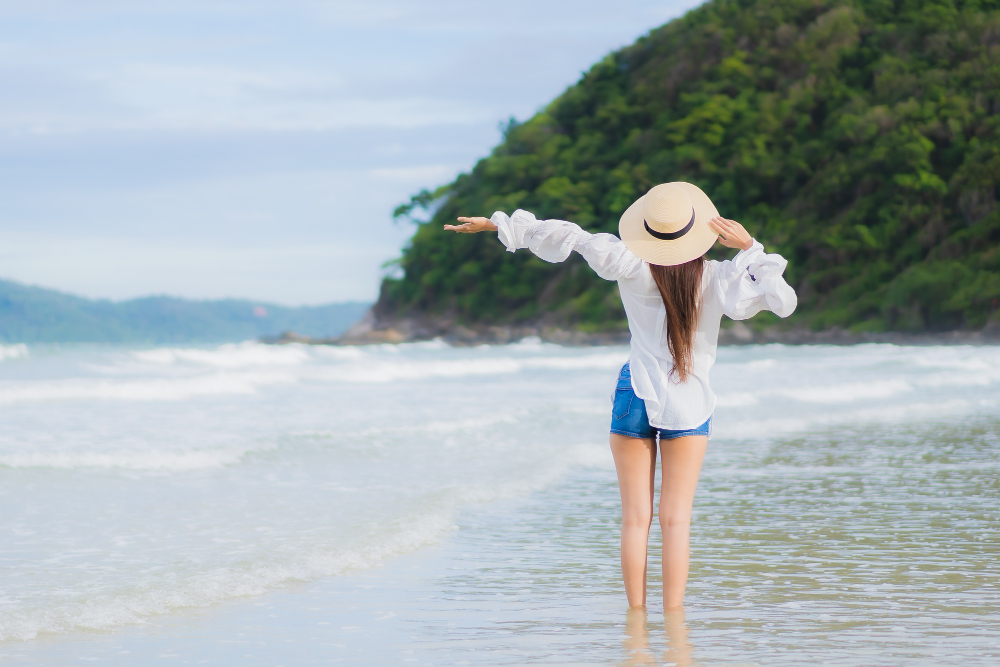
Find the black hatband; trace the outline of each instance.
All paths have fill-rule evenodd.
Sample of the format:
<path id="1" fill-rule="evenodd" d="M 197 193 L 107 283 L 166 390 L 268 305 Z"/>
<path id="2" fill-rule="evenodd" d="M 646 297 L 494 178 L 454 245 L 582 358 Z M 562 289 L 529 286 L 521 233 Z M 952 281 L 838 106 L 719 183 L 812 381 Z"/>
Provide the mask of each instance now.
<path id="1" fill-rule="evenodd" d="M 692 215 L 690 221 L 685 227 L 675 232 L 663 233 L 665 232 L 658 232 L 650 228 L 647 222 L 644 219 L 644 225 L 647 232 L 655 238 L 662 240 L 675 240 L 687 234 L 693 227 L 695 220 L 695 212 L 692 207 Z"/>

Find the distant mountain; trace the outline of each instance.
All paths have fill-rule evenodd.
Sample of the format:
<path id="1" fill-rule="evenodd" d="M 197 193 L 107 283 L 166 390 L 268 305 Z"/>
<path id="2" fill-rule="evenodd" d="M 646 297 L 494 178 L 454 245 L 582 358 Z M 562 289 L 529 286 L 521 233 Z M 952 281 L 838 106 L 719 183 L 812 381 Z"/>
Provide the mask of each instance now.
<path id="1" fill-rule="evenodd" d="M 163 296 L 152 296 L 120 302 L 89 299 L 52 290 L 0 280 L 0 341 L 30 343 L 45 342 L 179 343 L 236 341 L 276 335 L 288 330 L 314 338 L 339 335 L 361 317 L 370 305 L 362 301 L 314 306 L 292 307 L 234 299 L 211 301 L 199 301 Z"/>
<path id="2" fill-rule="evenodd" d="M 741 221 L 770 250 L 790 260 L 786 277 L 799 293 L 799 309 L 787 322 L 759 316 L 750 325 L 826 330 L 847 329 L 857 333 L 976 330 L 1000 324 L 1000 0 L 711 0 L 595 64 L 578 82 L 524 124 L 510 123 L 501 144 L 471 170 L 435 190 L 421 192 L 396 212 L 422 222 L 398 262 L 398 273 L 385 279 L 373 314 L 375 331 L 415 321 L 436 336 L 435 326 L 551 325 L 586 331 L 625 330 L 624 313 L 615 284 L 599 280 L 577 255 L 562 264 L 547 264 L 526 250 L 510 256 L 493 235 L 455 235 L 440 228 L 460 215 L 490 216 L 496 210 L 528 209 L 541 218 L 571 219 L 591 231 L 617 233 L 619 217 L 628 205 L 657 183 L 676 180 L 695 182 L 711 196 L 724 216 Z M 729 257 L 733 253 L 716 249 L 711 257 Z"/>

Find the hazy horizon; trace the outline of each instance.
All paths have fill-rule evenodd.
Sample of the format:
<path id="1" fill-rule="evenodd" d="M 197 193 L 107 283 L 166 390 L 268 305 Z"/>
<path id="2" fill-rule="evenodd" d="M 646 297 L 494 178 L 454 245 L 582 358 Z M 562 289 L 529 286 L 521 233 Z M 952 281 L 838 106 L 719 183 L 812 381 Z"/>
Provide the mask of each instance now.
<path id="1" fill-rule="evenodd" d="M 6 65 L 0 67 L 4 111 L 0 115 L 0 277 L 87 297 L 122 300 L 155 294 L 197 299 L 241 298 L 294 306 L 375 299 L 384 261 L 395 259 L 413 228 L 391 222 L 391 210 L 421 188 L 443 184 L 487 154 L 501 137 L 497 126 L 511 116 L 523 120 L 563 91 L 597 60 L 698 3 L 689 1 L 605 3 L 509 3 L 501 7 L 445 1 L 410 3 L 381 0 L 365 3 L 179 3 L 153 8 L 108 1 L 81 7 L 66 2 L 0 3 L 0 45 Z"/>

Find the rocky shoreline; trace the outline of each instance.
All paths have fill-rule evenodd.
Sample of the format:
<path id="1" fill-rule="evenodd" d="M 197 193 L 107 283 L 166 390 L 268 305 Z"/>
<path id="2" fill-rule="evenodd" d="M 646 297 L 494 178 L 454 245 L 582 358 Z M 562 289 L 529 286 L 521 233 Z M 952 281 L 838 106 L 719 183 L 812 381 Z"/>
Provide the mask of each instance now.
<path id="1" fill-rule="evenodd" d="M 262 338 L 261 342 L 270 344 L 357 345 L 410 342 L 439 339 L 456 346 L 511 343 L 530 337 L 536 337 L 546 342 L 575 346 L 625 344 L 631 339 L 628 331 L 587 332 L 542 324 L 532 325 L 463 325 L 447 319 L 399 319 L 380 323 L 370 312 L 341 336 L 328 338 L 312 338 L 285 331 L 281 336 Z M 992 322 L 982 330 L 915 334 L 895 332 L 853 332 L 843 329 L 831 329 L 818 332 L 804 329 L 771 329 L 756 330 L 742 322 L 736 322 L 720 332 L 719 345 L 741 345 L 775 343 L 800 345 L 807 344 L 850 345 L 868 343 L 885 343 L 901 345 L 1000 345 L 1000 322 Z"/>

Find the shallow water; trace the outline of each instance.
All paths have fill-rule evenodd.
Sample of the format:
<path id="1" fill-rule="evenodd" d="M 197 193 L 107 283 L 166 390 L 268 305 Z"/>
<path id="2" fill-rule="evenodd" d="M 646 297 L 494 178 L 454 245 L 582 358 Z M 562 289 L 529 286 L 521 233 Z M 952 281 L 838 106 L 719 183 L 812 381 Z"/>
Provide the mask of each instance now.
<path id="1" fill-rule="evenodd" d="M 626 616 L 617 563 L 617 488 L 605 438 L 609 397 L 625 348 L 567 349 L 530 342 L 514 346 L 454 349 L 438 344 L 344 349 L 239 345 L 200 350 L 92 348 L 14 350 L 0 365 L 0 658 L 39 665 L 88 658 L 129 665 L 141 657 L 172 662 L 435 664 L 798 664 L 807 659 L 831 664 L 994 663 L 999 656 L 1000 483 L 996 453 L 1000 442 L 1000 349 L 964 347 L 723 347 L 712 380 L 721 401 L 695 507 L 686 618 L 662 617 L 655 530 L 652 538 L 650 617 Z"/>

